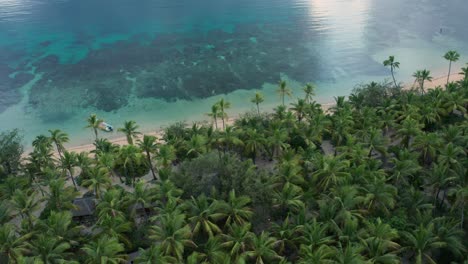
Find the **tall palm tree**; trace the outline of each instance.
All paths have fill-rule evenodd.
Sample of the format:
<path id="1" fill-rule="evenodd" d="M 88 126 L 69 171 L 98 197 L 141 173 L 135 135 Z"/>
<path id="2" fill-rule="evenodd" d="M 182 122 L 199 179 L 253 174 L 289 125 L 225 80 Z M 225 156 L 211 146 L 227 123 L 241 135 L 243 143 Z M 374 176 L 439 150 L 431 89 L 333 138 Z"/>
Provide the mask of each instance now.
<path id="1" fill-rule="evenodd" d="M 94 131 L 95 136 L 95 140 L 99 139 L 98 138 L 98 132 L 100 124 L 104 121 L 103 120 L 98 118 L 96 114 L 92 114 L 88 117 L 87 121 L 88 125 L 85 127 L 90 128 Z"/>
<path id="2" fill-rule="evenodd" d="M 303 195 L 303 191 L 300 187 L 290 183 L 286 182 L 283 187 L 279 190 L 274 192 L 272 198 L 273 208 L 277 208 L 282 216 L 286 215 L 289 213 L 296 213 L 300 211 L 305 205 L 302 199 Z"/>
<path id="3" fill-rule="evenodd" d="M 424 86 L 424 82 L 427 81 L 432 81 L 433 77 L 431 76 L 430 75 L 430 71 L 425 69 L 423 70 L 417 70 L 413 75 L 413 77 L 415 77 L 420 86 L 420 93 L 423 94 L 425 93 Z"/>
<path id="4" fill-rule="evenodd" d="M 251 102 L 255 104 L 257 108 L 257 113 L 260 114 L 260 110 L 259 106 L 263 101 L 264 103 L 264 97 L 262 93 L 258 92 L 256 92 L 254 97 L 251 100 Z"/>
<path id="5" fill-rule="evenodd" d="M 107 168 L 107 169 L 112 177 L 115 176 L 114 172 L 116 156 L 115 153 L 103 153 L 98 156 L 98 165 L 103 167 Z M 118 174 L 119 179 L 122 184 L 124 182 L 120 174 Z"/>
<path id="6" fill-rule="evenodd" d="M 192 235 L 189 225 L 186 223 L 185 218 L 186 216 L 177 211 L 176 211 L 171 214 L 165 214 L 157 216 L 157 224 L 150 229 L 150 234 L 149 238 L 154 240 L 158 242 L 164 255 L 176 257 L 178 261 L 182 261 L 184 252 L 186 246 L 197 247 L 191 239 Z"/>
<path id="7" fill-rule="evenodd" d="M 225 121 L 228 117 L 226 111 L 226 110 L 230 108 L 231 106 L 230 102 L 227 101 L 222 98 L 217 103 L 219 107 L 219 111 L 223 126 L 223 130 L 225 130 Z"/>
<path id="8" fill-rule="evenodd" d="M 84 252 L 86 254 L 84 263 L 88 264 L 107 263 L 117 264 L 126 262 L 126 255 L 122 253 L 124 252 L 124 245 L 118 242 L 117 238 L 113 237 L 106 236 L 102 236 L 95 241 L 91 241 L 81 248 Z"/>
<path id="9" fill-rule="evenodd" d="M 79 190 L 78 189 L 74 176 L 74 168 L 77 164 L 77 156 L 75 152 L 71 152 L 65 151 L 63 154 L 63 156 L 60 161 L 61 161 L 60 167 L 61 166 L 63 170 L 65 170 L 72 181 L 73 184 L 75 188 L 75 190 Z"/>
<path id="10" fill-rule="evenodd" d="M 138 143 L 139 146 L 146 155 L 146 159 L 152 173 L 153 179 L 157 180 L 152 162 L 152 158 L 151 155 L 155 153 L 156 153 L 158 147 L 156 142 L 156 138 L 157 137 L 153 136 L 144 135 L 142 140 L 139 140 Z"/>
<path id="11" fill-rule="evenodd" d="M 66 252 L 71 247 L 69 243 L 65 242 L 53 237 L 49 237 L 40 233 L 36 239 L 32 240 L 30 246 L 32 256 L 36 256 L 41 259 L 43 263 L 63 263 L 67 257 L 70 254 Z"/>
<path id="12" fill-rule="evenodd" d="M 101 195 L 102 189 L 108 189 L 111 185 L 111 181 L 110 177 L 109 172 L 106 167 L 94 166 L 96 167 L 92 167 L 89 171 L 89 179 L 85 179 L 83 182 L 83 186 L 86 186 L 94 191 L 94 193 L 97 199 L 100 199 Z"/>
<path id="13" fill-rule="evenodd" d="M 252 160 L 254 164 L 255 164 L 258 153 L 263 150 L 267 141 L 266 140 L 263 135 L 259 133 L 256 129 L 248 129 L 245 131 L 244 148 L 246 153 L 251 155 Z"/>
<path id="14" fill-rule="evenodd" d="M 128 144 L 133 145 L 133 139 L 142 133 L 137 131 L 137 130 L 139 127 L 136 123 L 135 121 L 126 121 L 125 120 L 124 125 L 122 128 L 118 128 L 118 131 L 124 133 L 126 136 Z"/>
<path id="15" fill-rule="evenodd" d="M 0 258 L 6 258 L 7 263 L 16 263 L 19 257 L 28 252 L 28 247 L 27 241 L 32 237 L 32 233 L 28 233 L 20 235 L 15 228 L 13 224 L 8 223 L 0 225 Z"/>
<path id="16" fill-rule="evenodd" d="M 251 241 L 249 250 L 245 252 L 246 256 L 247 256 L 253 260 L 255 264 L 271 263 L 273 261 L 277 261 L 283 259 L 275 250 L 278 243 L 275 238 L 271 237 L 268 232 L 263 231 L 260 235 L 252 235 Z"/>
<path id="17" fill-rule="evenodd" d="M 398 61 L 395 61 L 395 57 L 393 56 L 389 56 L 389 58 L 385 60 L 384 59 L 383 65 L 386 67 L 390 67 L 392 77 L 394 82 L 395 88 L 399 87 L 398 86 L 395 79 L 394 75 L 394 71 L 397 67 L 398 69 L 400 64 Z"/>
<path id="18" fill-rule="evenodd" d="M 447 86 L 449 82 L 449 79 L 451 71 L 451 66 L 452 62 L 455 62 L 459 60 L 460 56 L 460 54 L 458 52 L 451 50 L 446 53 L 445 52 L 444 58 L 449 61 L 449 67 L 447 79 Z"/>
<path id="19" fill-rule="evenodd" d="M 292 92 L 290 88 L 287 87 L 287 85 L 286 81 L 282 80 L 280 80 L 279 85 L 279 87 L 277 91 L 280 96 L 280 97 L 282 101 L 282 105 L 285 106 L 285 98 L 286 96 L 290 97 L 292 96 Z"/>
<path id="20" fill-rule="evenodd" d="M 168 144 L 164 144 L 160 146 L 159 151 L 157 157 L 157 159 L 161 166 L 165 167 L 163 168 L 168 168 L 176 158 L 176 151 L 173 145 Z"/>
<path id="21" fill-rule="evenodd" d="M 217 102 L 211 106 L 211 112 L 207 114 L 209 116 L 213 118 L 213 121 L 215 125 L 216 130 L 218 130 L 217 118 L 221 115 L 220 110 L 220 108 L 218 102 Z"/>
<path id="22" fill-rule="evenodd" d="M 315 87 L 315 85 L 311 83 L 307 83 L 303 89 L 305 95 L 304 99 L 306 103 L 310 104 L 312 102 L 312 98 L 315 94 L 316 85 Z"/>
<path id="23" fill-rule="evenodd" d="M 56 130 L 49 130 L 50 134 L 51 134 L 50 139 L 55 145 L 60 158 L 62 158 L 62 154 L 65 149 L 64 148 L 63 144 L 68 142 L 69 140 L 69 138 L 67 134 L 58 129 L 54 129 Z"/>

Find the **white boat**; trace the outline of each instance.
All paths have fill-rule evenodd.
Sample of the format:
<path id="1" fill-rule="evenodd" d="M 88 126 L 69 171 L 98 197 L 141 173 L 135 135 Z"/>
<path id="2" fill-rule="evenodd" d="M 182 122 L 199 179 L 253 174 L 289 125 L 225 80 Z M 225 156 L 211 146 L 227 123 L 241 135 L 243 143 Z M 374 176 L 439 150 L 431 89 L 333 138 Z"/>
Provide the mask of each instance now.
<path id="1" fill-rule="evenodd" d="M 107 132 L 112 132 L 114 130 L 113 126 L 105 122 L 101 122 L 99 125 L 99 129 L 100 129 Z"/>

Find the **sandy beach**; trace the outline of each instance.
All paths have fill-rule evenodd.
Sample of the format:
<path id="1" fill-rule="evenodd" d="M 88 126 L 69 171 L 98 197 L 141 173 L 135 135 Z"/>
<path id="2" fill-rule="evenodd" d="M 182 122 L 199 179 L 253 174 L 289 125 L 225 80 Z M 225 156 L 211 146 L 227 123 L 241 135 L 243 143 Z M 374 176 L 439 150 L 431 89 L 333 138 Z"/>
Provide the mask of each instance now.
<path id="1" fill-rule="evenodd" d="M 436 87 L 444 87 L 447 79 L 447 75 L 438 74 L 431 82 L 427 82 L 427 89 L 432 89 Z M 95 146 L 91 143 L 87 144 L 84 144 L 72 146 L 66 146 L 68 151 L 77 153 L 84 152 L 89 152 L 95 149 Z M 122 146 L 128 144 L 125 135 L 114 137 L 108 140 L 114 144 Z M 135 140 L 137 142 L 143 135 L 149 135 L 157 137 L 159 139 L 161 139 L 163 134 L 163 130 L 161 129 L 157 131 L 146 132 L 141 135 Z M 457 73 L 461 70 L 458 69 L 452 73 L 450 77 L 450 81 L 456 81 L 461 80 L 463 76 Z M 334 101 L 329 101 L 321 104 L 324 111 L 327 111 L 330 107 L 334 106 Z M 408 81 L 403 85 L 403 89 L 410 89 L 414 88 L 416 84 L 412 81 Z M 226 122 L 226 124 L 231 125 L 233 124 L 237 117 L 238 116 L 231 116 Z M 204 120 L 193 120 L 193 122 L 211 122 L 208 118 Z M 219 122 L 218 126 L 221 126 L 221 121 L 217 121 Z M 90 129 L 90 139 L 92 137 Z M 28 152 L 24 154 L 28 156 Z M 441 74 L 441 71 L 437 72 Z M 174 122 L 178 122 L 175 119 Z M 114 133 L 120 133 L 119 131 Z"/>

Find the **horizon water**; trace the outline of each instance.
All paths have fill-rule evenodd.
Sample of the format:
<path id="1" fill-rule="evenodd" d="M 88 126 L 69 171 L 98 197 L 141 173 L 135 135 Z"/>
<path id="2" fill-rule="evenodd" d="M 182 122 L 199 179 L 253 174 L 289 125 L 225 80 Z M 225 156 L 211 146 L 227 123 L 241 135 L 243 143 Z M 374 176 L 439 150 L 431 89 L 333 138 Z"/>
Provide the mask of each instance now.
<path id="1" fill-rule="evenodd" d="M 467 0 L 393 0 L 199 0 L 181 0 L 168 2 L 163 0 L 142 0 L 137 2 L 128 0 L 0 0 L 0 132 L 15 128 L 21 129 L 27 148 L 35 136 L 48 133 L 47 129 L 61 129 L 70 135 L 70 145 L 92 143 L 93 135 L 89 129 L 85 129 L 87 117 L 93 112 L 118 129 L 127 120 L 135 120 L 144 132 L 154 131 L 173 122 L 206 119 L 211 105 L 221 98 L 226 98 L 233 106 L 227 111 L 231 116 L 254 109 L 250 99 L 256 90 L 261 90 L 266 97 L 262 110 L 270 110 L 280 102 L 275 89 L 279 80 L 284 78 L 295 93 L 290 102 L 302 96 L 301 87 L 309 81 L 317 85 L 316 100 L 321 103 L 332 102 L 334 96 L 348 95 L 356 85 L 368 82 L 390 80 L 389 71 L 382 66 L 382 61 L 392 54 L 401 64 L 395 75 L 398 81 L 408 81 L 415 70 L 428 68 L 436 78 L 446 73 L 448 62 L 441 57 L 448 50 L 457 50 L 462 56 L 451 68 L 458 69 L 468 61 L 468 30 L 464 17 L 468 12 Z M 118 132 L 100 135 L 116 138 Z"/>

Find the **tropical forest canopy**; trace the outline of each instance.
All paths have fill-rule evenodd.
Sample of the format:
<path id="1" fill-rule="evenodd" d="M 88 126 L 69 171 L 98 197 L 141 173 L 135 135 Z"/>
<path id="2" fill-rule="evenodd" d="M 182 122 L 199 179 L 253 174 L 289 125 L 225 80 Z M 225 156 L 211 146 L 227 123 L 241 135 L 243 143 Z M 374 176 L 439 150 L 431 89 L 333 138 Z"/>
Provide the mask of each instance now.
<path id="1" fill-rule="evenodd" d="M 357 87 L 349 97 L 337 97 L 335 105 L 326 112 L 314 99 L 314 85 L 308 84 L 295 102 L 289 105 L 284 102 L 292 94 L 285 80 L 279 83 L 279 104 L 271 114 L 262 109 L 263 95 L 257 92 L 251 99 L 255 110 L 242 115 L 233 123 L 226 122 L 230 103 L 223 99 L 211 107 L 209 115 L 214 124 L 174 124 L 165 129 L 161 137 L 140 134 L 136 122 L 128 121 L 117 131 L 126 135 L 128 144 L 120 147 L 100 137 L 100 118 L 92 114 L 86 122 L 95 147 L 91 152 L 74 153 L 63 146 L 69 139 L 65 132 L 51 129 L 48 134 L 36 136 L 30 154 L 23 154 L 21 133 L 16 130 L 0 133 L 0 263 L 125 263 L 131 259 L 136 263 L 417 263 L 467 263 L 466 237 L 468 145 L 468 67 L 462 69 L 460 81 L 450 82 L 448 74 L 446 87 L 427 90 L 423 84 L 431 79 L 429 70 L 415 72 L 417 89 L 404 90 L 393 76 L 399 64 L 392 56 L 383 63 L 391 69 L 392 81 L 388 83 L 369 83 Z M 446 58 L 451 62 L 456 61 L 450 53 Z"/>

